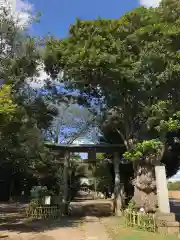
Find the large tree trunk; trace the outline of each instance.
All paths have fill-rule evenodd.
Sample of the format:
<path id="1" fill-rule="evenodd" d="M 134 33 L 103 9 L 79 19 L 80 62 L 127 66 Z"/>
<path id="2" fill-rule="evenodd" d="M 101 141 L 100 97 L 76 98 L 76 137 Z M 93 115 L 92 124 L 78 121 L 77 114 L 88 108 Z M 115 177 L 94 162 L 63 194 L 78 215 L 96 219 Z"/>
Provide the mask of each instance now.
<path id="1" fill-rule="evenodd" d="M 153 163 L 149 161 L 144 159 L 144 160 L 135 161 L 134 164 L 134 173 L 135 175 L 133 183 L 134 185 L 134 195 L 133 199 L 135 202 L 137 208 L 139 208 L 143 207 L 146 212 L 155 212 L 157 209 L 157 195 L 156 186 L 155 171 L 155 167 Z"/>

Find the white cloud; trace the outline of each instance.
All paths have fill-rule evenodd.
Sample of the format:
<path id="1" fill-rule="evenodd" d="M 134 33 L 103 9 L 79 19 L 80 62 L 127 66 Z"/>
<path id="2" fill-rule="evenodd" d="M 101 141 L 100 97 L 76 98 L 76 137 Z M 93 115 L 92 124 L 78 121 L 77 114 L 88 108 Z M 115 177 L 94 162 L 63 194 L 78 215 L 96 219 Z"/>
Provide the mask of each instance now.
<path id="1" fill-rule="evenodd" d="M 46 73 L 44 70 L 44 65 L 40 63 L 37 69 L 38 75 L 39 76 L 34 76 L 33 78 L 29 78 L 28 77 L 27 82 L 31 88 L 32 87 L 34 89 L 36 89 L 43 88 L 46 83 L 46 80 L 50 78 L 51 77 L 47 74 Z"/>
<path id="2" fill-rule="evenodd" d="M 158 7 L 161 1 L 162 0 L 139 0 L 141 6 L 142 5 L 146 7 Z"/>
<path id="3" fill-rule="evenodd" d="M 29 1 L 17 0 L 10 0 L 11 2 L 16 1 L 15 13 L 19 20 L 22 25 L 23 25 L 27 24 L 29 19 L 30 19 L 33 8 L 33 5 L 28 2 Z"/>

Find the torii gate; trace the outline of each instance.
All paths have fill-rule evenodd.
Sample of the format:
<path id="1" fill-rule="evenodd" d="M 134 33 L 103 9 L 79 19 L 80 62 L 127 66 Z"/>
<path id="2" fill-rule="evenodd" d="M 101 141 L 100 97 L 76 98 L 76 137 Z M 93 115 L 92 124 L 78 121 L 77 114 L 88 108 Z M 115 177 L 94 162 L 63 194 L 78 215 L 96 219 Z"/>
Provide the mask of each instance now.
<path id="1" fill-rule="evenodd" d="M 88 153 L 88 159 L 83 161 L 90 163 L 95 163 L 97 159 L 96 158 L 96 153 L 110 153 L 114 155 L 113 164 L 114 164 L 115 180 L 114 178 L 115 186 L 115 212 L 117 216 L 121 216 L 122 214 L 122 204 L 123 198 L 122 200 L 123 194 L 122 184 L 121 182 L 119 169 L 120 159 L 120 154 L 122 154 L 122 148 L 124 148 L 124 146 L 119 144 L 78 144 L 58 144 L 50 143 L 46 142 L 45 146 L 55 153 L 59 152 L 63 153 L 64 158 L 60 160 L 64 166 L 63 176 L 64 180 L 64 199 L 65 203 L 67 203 L 68 193 L 68 170 L 70 157 L 70 153 Z"/>

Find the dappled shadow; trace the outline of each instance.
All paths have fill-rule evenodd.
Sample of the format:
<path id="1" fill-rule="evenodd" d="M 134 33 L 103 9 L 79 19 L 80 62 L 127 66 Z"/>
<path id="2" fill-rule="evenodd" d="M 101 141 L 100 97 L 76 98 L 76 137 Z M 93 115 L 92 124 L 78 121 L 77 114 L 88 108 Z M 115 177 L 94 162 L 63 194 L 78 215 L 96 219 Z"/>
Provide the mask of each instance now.
<path id="1" fill-rule="evenodd" d="M 26 218 L 25 213 L 25 205 L 19 204 L 0 204 L 0 231 L 8 231 L 21 233 L 25 233 L 36 232 L 36 233 L 59 228 L 75 228 L 79 226 L 82 222 L 87 221 L 95 221 L 95 218 L 91 218 L 94 217 L 106 216 L 110 216 L 111 207 L 111 203 L 107 201 L 92 201 L 74 202 L 70 204 L 70 216 L 63 216 L 58 219 L 38 220 L 31 220 Z M 89 218 L 86 216 L 92 216 Z"/>
<path id="2" fill-rule="evenodd" d="M 0 231 L 12 231 L 21 233 L 24 232 L 41 232 L 58 228 L 63 228 L 76 227 L 81 223 L 82 219 L 79 217 L 63 217 L 59 219 L 39 220 L 33 220 L 21 219 L 17 217 L 7 217 L 0 225 Z"/>
<path id="3" fill-rule="evenodd" d="M 16 213 L 20 211 L 21 212 L 27 205 L 28 204 L 13 203 L 0 203 L 0 214 L 3 213 Z"/>
<path id="4" fill-rule="evenodd" d="M 0 204 L 0 231 L 12 231 L 21 233 L 24 232 L 40 232 L 48 230 L 50 230 L 58 228 L 64 228 L 75 227 L 77 226 L 83 221 L 81 217 L 77 216 L 77 217 L 72 216 L 72 217 L 67 216 L 69 217 L 64 216 L 58 219 L 38 220 L 31 220 L 26 218 L 25 213 L 24 205 L 6 204 Z"/>

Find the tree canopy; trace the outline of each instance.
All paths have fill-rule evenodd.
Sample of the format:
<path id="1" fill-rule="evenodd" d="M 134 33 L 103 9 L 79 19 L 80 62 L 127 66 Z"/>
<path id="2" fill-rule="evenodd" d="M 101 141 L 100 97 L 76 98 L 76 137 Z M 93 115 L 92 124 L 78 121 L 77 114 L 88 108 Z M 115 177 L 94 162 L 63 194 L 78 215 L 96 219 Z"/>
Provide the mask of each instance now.
<path id="1" fill-rule="evenodd" d="M 137 8 L 121 17 L 113 20 L 99 19 L 91 21 L 85 21 L 78 19 L 70 28 L 68 37 L 60 40 L 52 38 L 46 43 L 44 61 L 46 70 L 52 77 L 56 77 L 59 72 L 63 72 L 63 80 L 68 83 L 71 87 L 78 88 L 80 92 L 92 99 L 99 98 L 101 105 L 101 109 L 104 113 L 104 117 L 102 120 L 103 131 L 117 132 L 127 151 L 123 155 L 124 160 L 133 161 L 134 171 L 134 182 L 136 199 L 142 205 L 141 199 L 146 199 L 147 192 L 151 192 L 152 199 L 148 202 L 153 202 L 151 210 L 155 208 L 157 202 L 153 199 L 156 194 L 155 190 L 156 188 L 154 168 L 154 164 L 158 164 L 165 163 L 167 167 L 167 176 L 178 171 L 179 165 L 179 151 L 176 152 L 176 158 L 172 159 L 172 151 L 179 143 L 179 130 L 180 124 L 179 119 L 180 87 L 179 80 L 180 70 L 179 66 L 180 62 L 180 57 L 179 53 L 180 45 L 179 38 L 180 34 L 179 30 L 180 16 L 180 2 L 176 0 L 163 0 L 158 8 Z M 144 196 L 139 197 L 139 191 L 143 192 Z M 146 178 L 146 184 L 143 182 Z M 146 202 L 142 204 L 150 204 Z"/>
<path id="2" fill-rule="evenodd" d="M 104 140 L 113 143 L 124 142 L 124 152 L 121 157 L 121 163 L 135 168 L 131 175 L 134 179 L 134 185 L 141 190 L 144 174 L 149 185 L 153 192 L 155 188 L 154 181 L 154 173 L 150 165 L 164 163 L 167 168 L 167 175 L 171 176 L 179 170 L 180 107 L 180 86 L 179 82 L 180 70 L 180 31 L 180 2 L 176 0 L 163 0 L 158 8 L 137 8 L 118 19 L 99 19 L 91 21 L 84 21 L 79 19 L 70 27 L 68 37 L 61 39 L 50 37 L 45 42 L 28 35 L 27 29 L 20 28 L 14 20 L 10 17 L 5 9 L 0 12 L 0 137 L 0 151 L 2 158 L 1 164 L 9 164 L 11 170 L 16 168 L 31 172 L 37 176 L 40 170 L 42 174 L 51 175 L 51 181 L 61 182 L 62 173 L 57 171 L 57 167 L 43 143 L 45 138 L 58 142 L 72 143 L 77 137 L 90 134 L 90 138 L 99 137 L 99 130 L 101 130 Z M 32 88 L 32 79 L 38 78 L 38 69 L 39 65 L 45 65 L 45 70 L 52 80 L 47 79 L 44 88 L 45 94 Z M 100 165 L 96 173 L 101 176 L 108 168 Z M 63 83 L 68 92 L 64 93 L 59 91 L 59 81 Z M 112 180 L 107 171 L 107 178 L 101 181 L 102 185 Z M 148 169 L 141 162 L 148 162 L 149 177 L 144 171 Z M 78 164 L 74 164 L 74 169 L 79 169 Z M 130 176 L 128 171 L 128 180 Z"/>
<path id="3" fill-rule="evenodd" d="M 131 149 L 136 142 L 147 140 L 158 139 L 164 143 L 168 132 L 176 132 L 179 128 L 178 112 L 179 108 L 179 21 L 180 1 L 163 1 L 159 7 L 154 9 L 138 8 L 126 14 L 119 19 L 112 20 L 98 19 L 94 21 L 85 21 L 78 19 L 76 23 L 70 27 L 69 34 L 67 38 L 61 40 L 53 39 L 47 42 L 45 58 L 46 69 L 53 77 L 62 70 L 64 75 L 64 81 L 68 80 L 71 85 L 92 96 L 101 98 L 104 102 L 105 117 L 106 121 L 105 127 L 109 127 L 113 130 L 118 131 L 127 149 Z"/>
<path id="4" fill-rule="evenodd" d="M 1 183 L 6 184 L 1 187 L 7 186 L 6 191 L 11 188 L 11 184 L 16 182 L 17 186 L 13 188 L 13 191 L 17 190 L 16 194 L 20 195 L 19 189 L 23 189 L 25 183 L 27 190 L 30 184 L 44 184 L 50 187 L 54 186 L 54 190 L 59 191 L 59 184 L 62 184 L 62 173 L 54 160 L 54 157 L 44 145 L 44 141 L 49 139 L 52 141 L 58 138 L 62 141 L 67 143 L 73 141 L 81 135 L 88 133 L 92 133 L 90 127 L 94 122 L 94 114 L 86 109 L 78 106 L 79 96 L 73 96 L 73 94 L 58 90 L 58 80 L 56 86 L 52 83 L 51 79 L 41 79 L 44 83 L 42 89 L 38 89 L 34 88 L 34 81 L 38 80 L 40 67 L 43 66 L 42 54 L 44 39 L 43 41 L 28 34 L 28 29 L 20 27 L 10 14 L 8 9 L 2 8 L 0 12 L 0 112 L 0 149 L 1 159 L 0 163 L 1 169 Z"/>
<path id="5" fill-rule="evenodd" d="M 37 39 L 29 36 L 25 28 L 20 28 L 16 21 L 10 15 L 8 9 L 2 8 L 0 12 L 0 94 L 0 149 L 1 159 L 0 163 L 2 175 L 3 178 L 5 172 L 6 178 L 2 181 L 12 183 L 19 173 L 25 172 L 23 176 L 21 176 L 21 182 L 28 178 L 30 174 L 29 170 L 33 170 L 34 166 L 41 169 L 49 164 L 46 158 L 48 153 L 43 146 L 43 131 L 49 127 L 54 117 L 57 113 L 56 108 L 52 107 L 43 97 L 35 92 L 28 84 L 27 80 L 38 74 L 38 67 L 41 56 L 40 53 L 40 44 Z M 9 185 L 6 190 L 8 192 Z"/>

